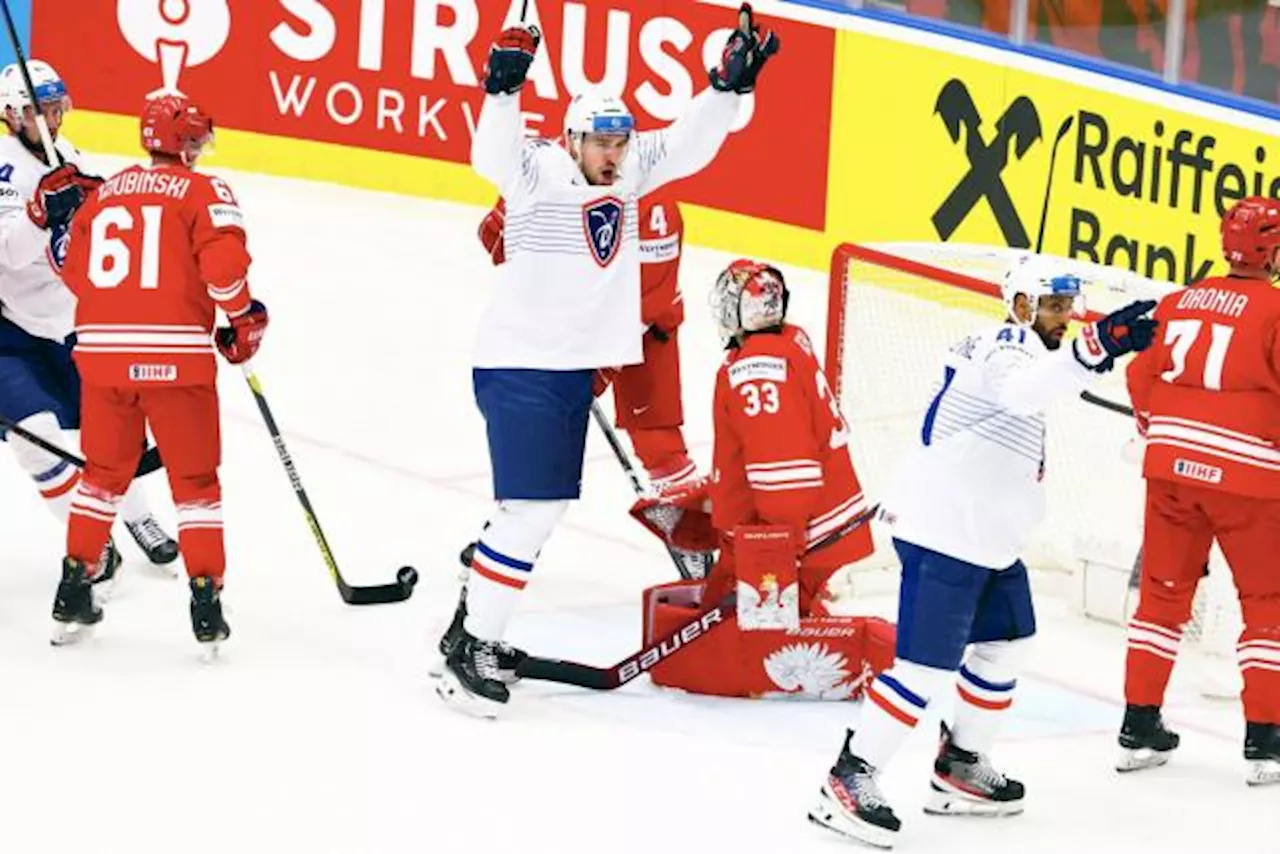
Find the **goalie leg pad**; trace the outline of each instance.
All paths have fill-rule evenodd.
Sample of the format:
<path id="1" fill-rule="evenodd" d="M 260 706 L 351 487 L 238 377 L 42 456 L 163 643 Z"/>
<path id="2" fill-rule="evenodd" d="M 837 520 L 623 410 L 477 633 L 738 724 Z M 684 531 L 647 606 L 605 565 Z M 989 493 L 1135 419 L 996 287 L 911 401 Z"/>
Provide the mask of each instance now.
<path id="1" fill-rule="evenodd" d="M 788 525 L 738 525 L 734 532 L 736 567 L 737 621 L 741 631 L 772 629 L 798 629 L 800 625 L 798 559 L 800 548 L 797 532 Z"/>

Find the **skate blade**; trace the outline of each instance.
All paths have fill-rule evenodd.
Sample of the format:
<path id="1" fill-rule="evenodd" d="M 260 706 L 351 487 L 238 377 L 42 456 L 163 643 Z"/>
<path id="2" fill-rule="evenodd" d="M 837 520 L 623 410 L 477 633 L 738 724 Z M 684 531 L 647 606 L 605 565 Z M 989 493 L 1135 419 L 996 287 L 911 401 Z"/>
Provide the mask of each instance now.
<path id="1" fill-rule="evenodd" d="M 944 783 L 934 781 L 931 785 L 930 796 L 923 808 L 924 813 L 932 815 L 958 815 L 993 818 L 1016 815 L 1024 811 L 1022 800 L 1001 802 L 981 798 L 968 793 L 958 791 Z"/>
<path id="2" fill-rule="evenodd" d="M 871 824 L 847 813 L 823 785 L 818 801 L 808 812 L 808 818 L 811 823 L 868 846 L 887 850 L 893 847 L 897 832 Z"/>
<path id="3" fill-rule="evenodd" d="M 100 608 L 110 602 L 114 595 L 117 582 L 115 578 L 93 583 L 90 589 L 92 599 L 95 605 Z"/>
<path id="4" fill-rule="evenodd" d="M 1246 762 L 1246 783 L 1251 786 L 1259 786 L 1280 783 L 1280 761 L 1274 760 L 1251 760 Z"/>
<path id="5" fill-rule="evenodd" d="M 207 665 L 212 664 L 218 661 L 220 657 L 220 648 L 222 641 L 216 640 L 214 641 L 202 641 L 198 642 L 200 649 L 200 662 Z"/>
<path id="6" fill-rule="evenodd" d="M 454 674 L 446 670 L 436 681 L 435 691 L 445 704 L 458 711 L 473 717 L 492 720 L 498 718 L 505 704 L 484 698 L 469 691 L 463 686 Z"/>
<path id="7" fill-rule="evenodd" d="M 91 638 L 96 624 L 84 624 L 72 622 L 63 623 L 55 620 L 53 630 L 50 637 L 50 643 L 54 646 L 68 646 L 78 644 Z"/>
<path id="8" fill-rule="evenodd" d="M 1122 748 L 1115 767 L 1118 772 L 1125 773 L 1158 767 L 1166 764 L 1169 760 L 1171 751 L 1156 751 L 1150 748 L 1140 748 L 1134 749 Z"/>

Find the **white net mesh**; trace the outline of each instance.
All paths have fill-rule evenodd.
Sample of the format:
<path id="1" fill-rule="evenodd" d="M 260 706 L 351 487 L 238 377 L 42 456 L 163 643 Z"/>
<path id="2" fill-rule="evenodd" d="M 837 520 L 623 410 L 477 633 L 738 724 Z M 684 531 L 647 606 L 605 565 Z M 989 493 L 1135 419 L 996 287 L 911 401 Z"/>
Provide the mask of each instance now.
<path id="1" fill-rule="evenodd" d="M 947 348 L 986 323 L 1000 321 L 1006 312 L 997 287 L 1016 252 L 983 247 L 932 244 L 895 244 L 841 248 L 834 261 L 827 361 L 851 427 L 851 452 L 865 491 L 874 502 L 919 434 L 921 418 L 940 382 L 942 359 Z M 1140 544 L 1143 501 L 1142 446 L 1131 418 L 1068 395 L 1053 405 L 1047 413 L 1046 482 L 1048 513 L 1024 557 L 1030 567 L 1063 578 L 1063 589 L 1076 591 L 1081 609 L 1087 614 L 1122 624 L 1136 601 L 1128 602 L 1128 580 Z M 1058 258 L 1059 262 L 1084 280 L 1089 312 L 1105 313 L 1139 298 L 1158 298 L 1172 288 L 1126 271 Z M 1239 627 L 1238 608 L 1225 565 L 1202 587 L 1189 635 L 1216 649 L 1229 648 Z M 1096 396 L 1128 406 L 1122 364 L 1090 388 Z M 876 556 L 861 568 L 895 568 L 896 560 L 887 540 L 878 539 Z M 1114 573 L 1113 580 L 1085 573 Z"/>

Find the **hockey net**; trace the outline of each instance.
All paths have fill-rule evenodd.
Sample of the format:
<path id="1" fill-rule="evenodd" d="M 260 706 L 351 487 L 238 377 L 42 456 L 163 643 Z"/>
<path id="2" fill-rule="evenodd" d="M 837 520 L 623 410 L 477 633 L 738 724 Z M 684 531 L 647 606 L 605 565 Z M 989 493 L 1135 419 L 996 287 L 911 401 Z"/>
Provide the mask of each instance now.
<path id="1" fill-rule="evenodd" d="M 828 307 L 825 364 L 851 427 L 850 447 L 859 478 L 870 501 L 878 501 L 899 462 L 917 440 L 921 418 L 942 380 L 942 358 L 948 348 L 988 322 L 997 323 L 1006 315 L 999 284 L 1019 251 L 953 244 L 843 244 L 833 253 Z M 1024 556 L 1039 585 L 1070 597 L 1084 616 L 1124 625 L 1136 604 L 1133 572 L 1140 545 L 1144 490 L 1141 475 L 1142 444 L 1131 417 L 1077 396 L 1065 396 L 1047 411 L 1046 464 L 1047 515 Z M 1219 554 L 1214 556 L 1209 577 L 1201 584 L 1186 638 L 1205 652 L 1232 655 L 1240 621 L 1234 588 Z M 1136 299 L 1157 299 L 1174 288 L 1120 269 L 1064 259 L 1056 260 L 1083 280 L 1090 320 Z M 898 565 L 886 532 L 876 530 L 876 554 L 856 568 L 854 583 L 877 570 L 891 577 Z M 1129 405 L 1122 364 L 1091 386 L 1091 393 L 1122 408 Z"/>

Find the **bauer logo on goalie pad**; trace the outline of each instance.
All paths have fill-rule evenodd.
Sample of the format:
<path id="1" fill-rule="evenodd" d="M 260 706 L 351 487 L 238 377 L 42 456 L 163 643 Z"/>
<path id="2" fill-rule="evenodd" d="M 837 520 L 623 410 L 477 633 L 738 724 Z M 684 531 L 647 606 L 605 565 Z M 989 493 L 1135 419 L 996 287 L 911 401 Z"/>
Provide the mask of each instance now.
<path id="1" fill-rule="evenodd" d="M 208 205 L 208 212 L 213 228 L 218 229 L 231 227 L 244 230 L 244 218 L 241 210 L 238 206 L 231 204 L 220 203 Z"/>
<path id="2" fill-rule="evenodd" d="M 785 359 L 777 356 L 762 356 L 750 357 L 739 361 L 730 366 L 728 373 L 731 388 L 735 388 L 744 383 L 754 381 L 762 381 L 785 382 L 787 378 L 787 363 Z"/>
<path id="3" fill-rule="evenodd" d="M 1223 476 L 1223 470 L 1219 467 L 1182 458 L 1177 458 L 1174 464 L 1174 473 L 1181 477 L 1213 484 L 1221 483 Z"/>
<path id="4" fill-rule="evenodd" d="M 583 223 L 588 243 L 593 257 L 601 267 L 607 267 L 616 257 L 621 241 L 625 203 L 616 197 L 607 197 L 584 205 L 583 212 Z"/>

